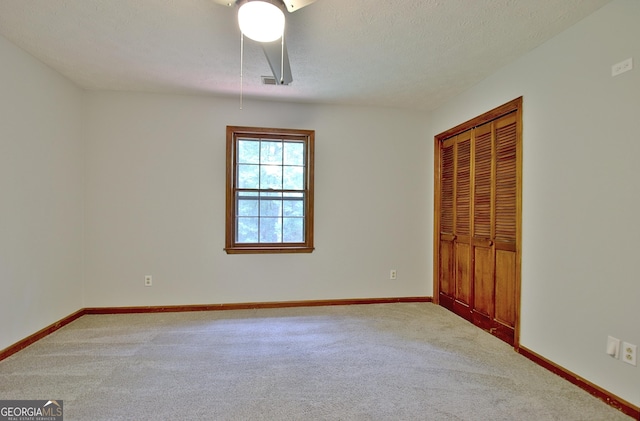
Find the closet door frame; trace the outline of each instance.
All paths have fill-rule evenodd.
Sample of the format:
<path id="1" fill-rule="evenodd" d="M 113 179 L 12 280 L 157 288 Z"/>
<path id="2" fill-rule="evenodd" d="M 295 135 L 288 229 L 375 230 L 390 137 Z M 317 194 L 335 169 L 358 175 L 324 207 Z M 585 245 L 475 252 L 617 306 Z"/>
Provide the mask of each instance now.
<path id="1" fill-rule="evenodd" d="M 523 98 L 519 97 L 487 112 L 441 133 L 434 137 L 434 228 L 433 247 L 434 251 L 433 260 L 433 303 L 440 305 L 440 299 L 440 209 L 441 199 L 440 195 L 442 170 L 440 165 L 441 161 L 441 143 L 445 140 L 469 130 L 495 120 L 507 114 L 515 112 L 516 120 L 517 149 L 516 154 L 516 182 L 517 186 L 516 207 L 516 258 L 515 265 L 516 269 L 515 280 L 515 308 L 514 349 L 519 349 L 520 318 L 521 268 L 522 220 L 522 108 Z"/>

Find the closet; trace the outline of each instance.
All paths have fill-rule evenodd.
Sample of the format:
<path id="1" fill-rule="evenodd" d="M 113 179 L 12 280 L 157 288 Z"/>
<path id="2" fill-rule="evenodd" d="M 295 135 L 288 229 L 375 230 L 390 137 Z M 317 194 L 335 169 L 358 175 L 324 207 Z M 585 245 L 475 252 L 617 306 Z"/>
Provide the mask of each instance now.
<path id="1" fill-rule="evenodd" d="M 518 346 L 520 271 L 522 157 L 521 144 L 521 97 L 435 137 L 435 196 L 434 281 L 434 301 L 512 345 Z"/>

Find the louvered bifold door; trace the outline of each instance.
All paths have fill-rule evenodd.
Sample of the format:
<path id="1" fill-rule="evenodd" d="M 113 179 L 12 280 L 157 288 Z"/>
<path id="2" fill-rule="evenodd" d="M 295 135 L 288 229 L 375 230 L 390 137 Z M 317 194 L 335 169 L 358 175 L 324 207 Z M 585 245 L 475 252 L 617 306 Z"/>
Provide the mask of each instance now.
<path id="1" fill-rule="evenodd" d="M 455 257 L 455 291 L 454 312 L 468 319 L 471 318 L 471 250 L 471 142 L 472 130 L 457 135 L 456 145 L 455 214 L 454 213 L 455 229 L 454 249 Z"/>
<path id="2" fill-rule="evenodd" d="M 495 200 L 495 320 L 498 324 L 496 334 L 503 339 L 513 341 L 514 328 L 516 319 L 516 293 L 517 229 L 518 161 L 518 150 L 516 116 L 515 112 L 495 120 L 496 165 Z"/>
<path id="3" fill-rule="evenodd" d="M 495 141 L 493 127 L 493 123 L 487 123 L 475 129 L 473 162 L 474 166 L 473 182 L 474 186 L 473 203 L 473 234 L 472 247 L 474 267 L 473 286 L 473 317 L 474 323 L 488 330 L 492 329 L 495 311 L 495 253 L 494 249 L 495 219 L 494 214 L 495 182 Z"/>
<path id="4" fill-rule="evenodd" d="M 440 233 L 439 256 L 439 300 L 440 304 L 467 319 L 471 319 L 472 282 L 471 277 L 471 211 L 472 207 L 471 194 L 471 140 L 472 130 L 442 141 L 440 155 L 441 174 L 440 185 Z"/>
<path id="5" fill-rule="evenodd" d="M 454 264 L 454 240 L 455 236 L 454 232 L 455 176 L 455 145 L 456 137 L 445 140 L 446 141 L 442 142 L 441 149 L 440 211 L 439 255 L 439 287 L 440 303 L 448 309 L 453 310 L 453 304 L 455 289 Z"/>
<path id="6" fill-rule="evenodd" d="M 512 345 L 517 345 L 520 269 L 521 169 L 521 143 L 520 132 L 522 99 L 518 98 L 462 125 L 436 136 L 436 158 L 440 173 L 436 180 L 437 210 L 436 222 L 440 235 L 435 244 L 437 260 L 438 298 L 440 304 Z"/>

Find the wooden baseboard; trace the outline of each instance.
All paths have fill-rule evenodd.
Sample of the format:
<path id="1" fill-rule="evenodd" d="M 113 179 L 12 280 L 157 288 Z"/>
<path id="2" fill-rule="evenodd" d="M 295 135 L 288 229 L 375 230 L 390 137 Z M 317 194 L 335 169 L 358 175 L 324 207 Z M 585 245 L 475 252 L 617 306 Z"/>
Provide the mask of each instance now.
<path id="1" fill-rule="evenodd" d="M 397 297 L 393 298 L 340 299 L 330 300 L 277 301 L 279 302 L 259 302 L 216 304 L 165 306 L 145 306 L 123 307 L 102 307 L 84 308 L 85 314 L 115 314 L 138 313 L 176 312 L 199 311 L 211 311 L 232 310 L 255 309 L 277 308 L 300 307 L 332 306 L 343 305 L 382 304 L 389 303 L 432 302 L 432 297 Z"/>
<path id="2" fill-rule="evenodd" d="M 530 350 L 521 346 L 517 350 L 517 352 L 541 366 L 584 390 L 602 400 L 611 406 L 636 419 L 640 420 L 640 408 L 622 399 L 577 375 Z"/>
<path id="3" fill-rule="evenodd" d="M 37 341 L 43 338 L 77 319 L 85 314 L 85 309 L 81 309 L 27 337 L 20 341 L 0 351 L 0 361 L 16 353 Z"/>
<path id="4" fill-rule="evenodd" d="M 12 345 L 0 351 L 0 361 L 14 354 L 86 314 L 114 314 L 137 313 L 175 312 L 198 311 L 208 311 L 229 310 L 271 308 L 302 307 L 348 305 L 419 302 L 432 302 L 432 297 L 396 297 L 391 298 L 347 299 L 298 301 L 264 302 L 217 304 L 195 305 L 161 306 L 121 307 L 105 307 L 83 308 Z"/>

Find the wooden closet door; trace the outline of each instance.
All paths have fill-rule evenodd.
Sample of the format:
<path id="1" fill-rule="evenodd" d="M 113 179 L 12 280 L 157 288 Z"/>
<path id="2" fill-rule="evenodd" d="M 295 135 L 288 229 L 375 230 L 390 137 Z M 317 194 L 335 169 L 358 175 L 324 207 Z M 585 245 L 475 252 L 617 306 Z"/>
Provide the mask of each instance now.
<path id="1" fill-rule="evenodd" d="M 487 123 L 475 129 L 474 144 L 474 190 L 473 201 L 474 205 L 473 224 L 474 287 L 473 316 L 474 323 L 489 331 L 492 327 L 495 311 L 495 251 L 494 247 L 495 225 L 494 201 L 495 195 L 495 170 L 494 123 Z"/>
<path id="2" fill-rule="evenodd" d="M 516 117 L 514 112 L 475 129 L 474 142 L 474 189 L 473 200 L 474 206 L 473 241 L 474 285 L 473 322 L 484 329 L 488 330 L 509 343 L 513 343 L 514 339 L 516 298 L 515 292 L 516 278 L 516 242 L 517 190 Z"/>
<path id="3" fill-rule="evenodd" d="M 439 292 L 441 304 L 452 311 L 455 292 L 454 259 L 454 225 L 455 183 L 455 145 L 456 137 L 442 141 L 441 155 L 440 212 L 439 255 Z"/>
<path id="4" fill-rule="evenodd" d="M 441 152 L 441 162 L 440 219 L 439 248 L 440 252 L 439 263 L 439 291 L 441 304 L 466 318 L 471 319 L 471 249 L 470 245 L 471 233 L 471 130 L 443 141 Z"/>
<path id="5" fill-rule="evenodd" d="M 456 143 L 456 167 L 455 172 L 456 176 L 455 191 L 455 237 L 454 242 L 455 264 L 455 279 L 454 312 L 470 320 L 471 314 L 472 291 L 471 286 L 471 161 L 471 141 L 472 131 L 467 131 L 457 136 Z"/>
<path id="6" fill-rule="evenodd" d="M 437 268 L 437 299 L 440 304 L 511 344 L 517 346 L 517 334 L 520 272 L 519 230 L 521 183 L 521 157 L 519 133 L 521 98 L 455 128 L 436 137 L 436 158 L 440 177 L 437 182 L 437 208 L 436 225 L 440 230 L 436 244 Z"/>
<path id="7" fill-rule="evenodd" d="M 495 305 L 494 325 L 496 336 L 513 343 L 516 318 L 517 263 L 518 191 L 518 149 L 516 119 L 516 114 L 512 113 L 495 121 L 496 155 L 495 212 Z"/>

